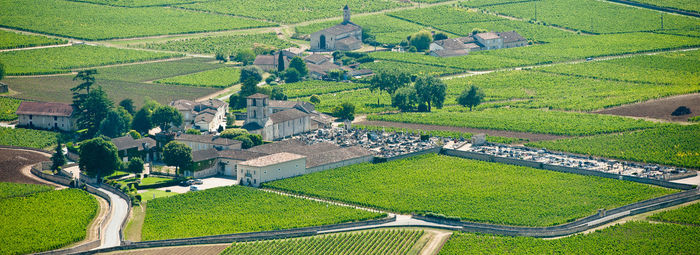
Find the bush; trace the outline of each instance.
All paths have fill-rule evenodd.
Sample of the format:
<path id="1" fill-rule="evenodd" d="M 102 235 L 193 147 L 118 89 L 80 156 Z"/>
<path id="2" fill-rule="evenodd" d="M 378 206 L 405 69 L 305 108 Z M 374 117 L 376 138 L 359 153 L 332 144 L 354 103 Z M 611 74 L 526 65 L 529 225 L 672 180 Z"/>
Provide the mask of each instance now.
<path id="1" fill-rule="evenodd" d="M 309 99 L 310 102 L 314 104 L 319 104 L 321 101 L 318 95 L 312 95 Z"/>
<path id="2" fill-rule="evenodd" d="M 243 135 L 233 138 L 242 142 L 242 149 L 247 149 L 253 147 L 254 145 L 253 141 L 246 135 Z"/>
<path id="3" fill-rule="evenodd" d="M 201 131 L 197 129 L 195 129 L 189 128 L 191 129 L 187 129 L 185 133 L 187 134 L 200 135 L 201 135 Z"/>
<path id="4" fill-rule="evenodd" d="M 354 120 L 355 107 L 352 103 L 346 102 L 344 103 L 343 103 L 339 106 L 334 107 L 332 111 L 332 116 L 343 119 L 350 120 Z"/>
<path id="5" fill-rule="evenodd" d="M 685 106 L 681 106 L 679 107 L 670 114 L 673 116 L 678 116 L 690 114 L 692 113 L 690 109 Z"/>

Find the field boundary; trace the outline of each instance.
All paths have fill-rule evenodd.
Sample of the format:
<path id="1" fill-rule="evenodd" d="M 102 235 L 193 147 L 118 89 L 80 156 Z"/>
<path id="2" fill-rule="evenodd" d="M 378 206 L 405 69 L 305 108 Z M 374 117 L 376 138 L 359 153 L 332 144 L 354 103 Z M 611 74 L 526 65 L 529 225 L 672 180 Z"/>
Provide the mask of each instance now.
<path id="1" fill-rule="evenodd" d="M 648 4 L 643 3 L 624 0 L 606 0 L 606 1 L 618 3 L 628 5 L 654 10 L 666 12 L 679 14 L 687 16 L 698 17 L 700 17 L 700 13 L 693 12 L 691 11 L 678 9 L 669 7 L 665 7 Z"/>

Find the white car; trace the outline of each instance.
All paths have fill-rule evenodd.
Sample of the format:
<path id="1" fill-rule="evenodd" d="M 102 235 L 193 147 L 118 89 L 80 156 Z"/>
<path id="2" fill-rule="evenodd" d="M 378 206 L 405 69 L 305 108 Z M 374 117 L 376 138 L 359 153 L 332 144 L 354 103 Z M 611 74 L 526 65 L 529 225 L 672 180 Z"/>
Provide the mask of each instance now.
<path id="1" fill-rule="evenodd" d="M 190 191 L 199 191 L 199 188 L 196 186 L 190 186 Z"/>

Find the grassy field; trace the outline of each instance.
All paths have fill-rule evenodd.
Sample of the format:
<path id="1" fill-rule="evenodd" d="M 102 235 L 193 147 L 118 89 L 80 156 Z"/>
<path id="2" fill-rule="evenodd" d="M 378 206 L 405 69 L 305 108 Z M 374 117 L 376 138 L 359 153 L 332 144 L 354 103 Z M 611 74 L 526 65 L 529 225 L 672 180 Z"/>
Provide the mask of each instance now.
<path id="1" fill-rule="evenodd" d="M 201 87 L 223 88 L 228 87 L 239 82 L 241 72 L 239 68 L 229 67 L 223 67 L 221 68 L 185 75 L 172 77 L 154 81 L 156 83 L 181 85 Z"/>
<path id="2" fill-rule="evenodd" d="M 7 31 L 0 30 L 0 49 L 6 49 L 19 48 L 48 45 L 63 44 L 68 42 L 67 40 L 33 35 L 23 34 Z"/>
<path id="3" fill-rule="evenodd" d="M 640 131 L 617 134 L 600 135 L 596 136 L 548 141 L 540 141 L 527 144 L 529 146 L 544 148 L 551 150 L 571 152 L 581 154 L 591 155 L 643 162 L 680 166 L 681 167 L 700 168 L 700 123 L 695 125 L 683 126 L 676 125 L 656 128 Z"/>
<path id="4" fill-rule="evenodd" d="M 184 86 L 140 83 L 112 80 L 106 80 L 98 79 L 95 84 L 102 87 L 113 102 L 117 103 L 126 98 L 131 98 L 137 107 L 143 104 L 145 98 L 150 98 L 155 100 L 162 104 L 166 104 L 175 99 L 185 99 L 192 100 L 215 92 L 219 89 L 213 88 Z M 18 98 L 42 101 L 48 101 L 68 103 L 72 103 L 72 96 L 70 88 L 74 87 L 79 83 L 73 80 L 73 75 L 69 76 L 42 77 L 30 78 L 7 78 L 2 81 L 9 84 L 11 88 L 20 93 L 14 96 Z"/>
<path id="5" fill-rule="evenodd" d="M 660 14 L 656 11 L 593 0 L 542 0 L 537 2 L 537 20 L 552 25 L 594 33 L 611 33 L 661 30 Z M 535 19 L 535 2 L 515 2 L 508 4 L 479 7 L 487 10 L 524 19 Z M 700 24 L 697 19 L 678 15 L 663 15 L 663 29 L 676 29 L 697 28 Z M 469 0 L 464 4 L 469 5 Z"/>
<path id="6" fill-rule="evenodd" d="M 428 113 L 408 113 L 377 115 L 366 116 L 368 120 L 392 121 L 397 122 L 462 127 L 538 133 L 560 135 L 572 135 L 576 136 L 609 133 L 656 127 L 662 125 L 652 122 L 623 117 L 583 113 L 513 108 L 490 108 L 490 109 L 460 112 L 439 111 Z"/>
<path id="7" fill-rule="evenodd" d="M 351 18 L 352 22 L 359 25 L 370 34 L 374 36 L 376 41 L 383 44 L 398 44 L 408 36 L 424 29 L 425 27 L 414 23 L 392 17 L 382 14 L 378 14 Z M 308 35 L 317 31 L 334 26 L 342 21 L 340 18 L 328 21 L 315 23 L 303 26 L 294 27 L 297 34 Z"/>
<path id="8" fill-rule="evenodd" d="M 142 36 L 188 33 L 271 26 L 273 25 L 267 22 L 243 18 L 189 11 L 172 8 L 151 7 L 145 8 L 133 8 L 117 7 L 59 0 L 7 0 L 0 3 L 3 14 L 0 18 L 0 25 L 26 30 L 89 40 L 124 38 Z"/>
<path id="9" fill-rule="evenodd" d="M 661 212 L 651 216 L 647 219 L 658 221 L 669 222 L 681 224 L 695 225 L 696 227 L 700 227 L 700 218 L 696 217 L 700 214 L 700 203 L 697 203 L 677 209 L 668 211 Z"/>
<path id="10" fill-rule="evenodd" d="M 112 80 L 132 82 L 144 82 L 157 80 L 165 78 L 190 74 L 219 68 L 225 66 L 210 58 L 189 58 L 180 60 L 157 62 L 153 63 L 139 64 L 102 68 L 98 69 L 98 73 L 95 77 L 99 80 Z"/>
<path id="11" fill-rule="evenodd" d="M 15 113 L 21 102 L 21 100 L 15 99 L 14 98 L 0 97 L 0 121 L 9 121 L 17 119 L 18 116 Z"/>
<path id="12" fill-rule="evenodd" d="M 341 8 L 345 5 L 349 6 L 353 13 L 373 12 L 407 5 L 397 1 L 387 0 L 348 0 L 344 1 L 338 0 L 310 0 L 306 1 L 298 0 L 241 0 L 237 1 L 216 1 L 179 5 L 179 7 L 190 9 L 214 12 L 265 20 L 284 23 L 295 23 L 317 19 L 343 16 Z"/>
<path id="13" fill-rule="evenodd" d="M 179 193 L 162 191 L 163 190 L 151 189 L 150 189 L 145 192 L 141 193 L 139 193 L 142 197 L 142 202 L 147 202 L 153 199 L 157 198 L 168 197 L 180 194 Z"/>
<path id="14" fill-rule="evenodd" d="M 326 94 L 358 89 L 367 87 L 369 84 L 361 83 L 333 82 L 314 80 L 304 81 L 294 83 L 282 84 L 276 86 L 283 88 L 286 95 L 290 98 L 306 97 L 306 96 Z"/>
<path id="15" fill-rule="evenodd" d="M 384 214 L 374 213 L 297 198 L 279 195 L 241 186 L 230 186 L 195 192 L 191 192 L 172 197 L 155 199 L 148 202 L 147 210 L 142 232 L 142 240 L 154 240 L 246 232 L 263 231 L 332 224 L 344 222 L 359 221 L 375 218 L 383 217 Z"/>
<path id="16" fill-rule="evenodd" d="M 54 189 L 52 186 L 42 185 L 28 184 L 18 183 L 0 182 L 0 201 L 4 199 L 16 197 L 22 197 L 27 196 L 34 193 L 50 191 Z"/>
<path id="17" fill-rule="evenodd" d="M 5 244 L 0 246 L 0 254 L 24 254 L 57 249 L 85 238 L 87 225 L 92 221 L 98 210 L 98 203 L 91 195 L 84 191 L 76 189 L 66 189 L 62 190 L 41 192 L 22 197 L 0 199 L 0 243 Z M 27 188 L 19 188 L 24 190 Z"/>
<path id="18" fill-rule="evenodd" d="M 357 232 L 317 236 L 306 238 L 285 239 L 280 241 L 266 241 L 242 243 L 234 243 L 220 254 L 222 255 L 245 254 L 255 255 L 260 254 L 361 254 L 407 254 L 423 234 L 423 230 L 373 230 L 375 231 Z"/>
<path id="19" fill-rule="evenodd" d="M 205 37 L 170 41 L 159 43 L 148 43 L 144 45 L 135 45 L 133 46 L 151 49 L 208 54 L 212 54 L 221 53 L 234 55 L 238 52 L 244 49 L 252 49 L 256 48 L 267 49 L 282 49 L 290 47 L 298 46 L 287 41 L 279 39 L 275 33 L 263 33 L 261 34 L 249 34 L 241 35 L 219 36 Z M 255 52 L 259 54 L 263 52 Z"/>
<path id="20" fill-rule="evenodd" d="M 4 52 L 0 52 L 0 59 L 6 66 L 7 75 L 19 75 L 42 74 L 61 73 L 70 72 L 70 69 L 88 67 L 144 61 L 169 58 L 179 56 L 178 54 L 164 53 L 160 53 L 104 47 L 98 46 L 78 45 L 76 46 L 50 48 Z"/>
<path id="21" fill-rule="evenodd" d="M 43 149 L 53 146 L 57 143 L 57 139 L 60 134 L 55 132 L 39 130 L 19 128 L 13 128 L 0 127 L 0 145 L 4 145 L 28 147 Z"/>
<path id="22" fill-rule="evenodd" d="M 378 164 L 364 163 L 272 182 L 263 184 L 267 187 L 378 208 L 400 213 L 418 213 L 429 212 L 458 217 L 464 220 L 499 224 L 529 226 L 547 226 L 560 224 L 593 214 L 600 208 L 608 209 L 675 192 L 667 189 L 631 182 L 556 172 L 516 166 L 485 162 L 432 154 Z"/>
<path id="23" fill-rule="evenodd" d="M 390 61 L 380 61 L 376 62 L 362 63 L 359 68 L 369 69 L 375 72 L 388 71 L 394 70 L 411 74 L 420 75 L 425 75 L 436 76 L 463 73 L 465 72 L 465 70 L 448 67 L 437 66 L 416 64 L 417 63 L 410 63 Z"/>
<path id="24" fill-rule="evenodd" d="M 646 222 L 637 222 L 633 221 L 599 230 L 593 233 L 576 235 L 559 239 L 549 240 L 527 237 L 511 237 L 469 233 L 454 233 L 439 253 L 440 255 L 460 254 L 692 254 L 700 249 L 700 243 L 697 239 L 700 234 L 700 227 L 683 226 L 672 224 L 653 224 Z"/>

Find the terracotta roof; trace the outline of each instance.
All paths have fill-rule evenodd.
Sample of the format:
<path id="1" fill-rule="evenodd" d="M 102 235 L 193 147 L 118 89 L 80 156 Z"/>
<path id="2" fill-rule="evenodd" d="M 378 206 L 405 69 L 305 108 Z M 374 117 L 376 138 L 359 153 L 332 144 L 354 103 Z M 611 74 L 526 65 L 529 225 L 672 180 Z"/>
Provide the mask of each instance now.
<path id="1" fill-rule="evenodd" d="M 317 65 L 330 60 L 330 58 L 322 54 L 313 54 L 304 58 L 305 61 Z"/>
<path id="2" fill-rule="evenodd" d="M 359 30 L 361 30 L 361 27 L 351 22 L 347 22 L 349 23 L 344 23 L 338 24 L 332 27 L 324 29 L 320 31 L 316 32 L 317 33 L 322 33 L 326 35 L 330 35 L 332 36 L 339 35 Z"/>
<path id="3" fill-rule="evenodd" d="M 219 107 L 227 106 L 227 103 L 223 101 L 216 99 L 211 99 L 204 101 L 198 103 L 201 105 L 209 107 L 216 109 L 221 108 Z"/>
<path id="4" fill-rule="evenodd" d="M 278 153 L 270 155 L 260 157 L 239 163 L 239 165 L 243 165 L 257 167 L 261 167 L 273 165 L 294 160 L 303 159 L 307 157 L 301 155 L 285 152 L 281 152 L 283 153 Z"/>
<path id="5" fill-rule="evenodd" d="M 295 108 L 304 112 L 309 113 L 314 110 L 315 110 L 315 106 L 312 104 L 308 102 L 302 101 L 297 101 L 277 100 L 270 100 L 269 103 L 269 107 L 274 108 L 286 108 L 291 109 Z"/>
<path id="6" fill-rule="evenodd" d="M 218 152 L 219 156 L 219 157 L 242 161 L 244 161 L 264 156 L 269 155 L 269 154 L 257 152 L 246 150 L 223 150 Z"/>
<path id="7" fill-rule="evenodd" d="M 114 138 L 110 141 L 116 146 L 118 151 L 120 151 L 134 148 L 138 148 L 139 151 L 143 149 L 144 142 L 149 147 L 156 146 L 156 141 L 151 138 L 145 137 L 146 138 L 135 139 L 130 135 Z"/>
<path id="8" fill-rule="evenodd" d="M 325 62 L 319 65 L 311 63 L 308 63 L 307 66 L 309 72 L 315 72 L 322 75 L 326 75 L 328 71 L 330 71 L 336 69 L 341 69 L 341 67 L 333 63 L 329 62 Z"/>
<path id="9" fill-rule="evenodd" d="M 184 110 L 193 110 L 196 104 L 195 102 L 188 100 L 181 100 L 183 99 L 179 100 L 171 101 L 169 105 L 181 111 Z"/>
<path id="10" fill-rule="evenodd" d="M 475 35 L 475 37 L 479 37 L 483 39 L 484 40 L 498 39 L 500 36 L 496 33 L 492 32 L 488 32 L 486 33 L 479 33 Z"/>
<path id="11" fill-rule="evenodd" d="M 341 147 L 332 143 L 318 143 L 309 145 L 299 140 L 293 139 L 257 146 L 247 150 L 251 151 L 270 154 L 286 152 L 290 152 L 301 155 L 307 156 L 307 168 L 338 162 L 354 158 L 362 157 L 371 155 L 371 153 L 365 149 L 357 146 L 349 147 Z"/>
<path id="12" fill-rule="evenodd" d="M 358 146 L 354 146 L 352 147 L 346 147 L 340 148 L 333 150 L 326 151 L 322 153 L 318 153 L 308 156 L 307 161 L 306 167 L 309 168 L 335 163 L 351 159 L 373 155 L 370 152 L 363 148 Z"/>
<path id="13" fill-rule="evenodd" d="M 270 120 L 272 120 L 272 123 L 280 123 L 292 120 L 300 119 L 309 115 L 308 114 L 294 108 L 292 109 L 285 110 L 275 113 L 274 113 L 269 116 Z"/>
<path id="14" fill-rule="evenodd" d="M 521 41 L 527 41 L 527 40 L 515 31 L 509 31 L 507 32 L 502 32 L 500 33 L 500 37 L 502 38 L 504 43 L 516 42 Z"/>
<path id="15" fill-rule="evenodd" d="M 216 158 L 219 156 L 218 152 L 216 149 L 210 148 L 212 149 L 194 151 L 190 154 L 192 154 L 192 161 L 195 162 L 199 162 Z"/>
<path id="16" fill-rule="evenodd" d="M 216 115 L 210 112 L 202 112 L 196 116 L 194 120 L 196 122 L 194 123 L 203 121 L 207 123 L 210 123 L 214 120 L 215 116 Z"/>
<path id="17" fill-rule="evenodd" d="M 22 101 L 16 111 L 16 114 L 21 115 L 34 115 L 53 116 L 70 117 L 73 112 L 73 107 L 69 104 L 60 103 L 54 102 L 38 102 Z"/>
<path id="18" fill-rule="evenodd" d="M 467 43 L 466 45 L 465 43 L 465 48 L 471 50 L 476 49 L 480 49 L 481 47 L 481 46 L 475 43 Z"/>
<path id="19" fill-rule="evenodd" d="M 469 37 L 464 37 L 454 38 L 457 40 L 463 43 L 468 44 L 466 43 L 471 43 L 475 42 L 475 38 L 474 40 L 473 36 L 467 36 Z"/>
<path id="20" fill-rule="evenodd" d="M 251 95 L 246 98 L 268 98 L 270 97 L 266 95 L 261 93 L 258 93 Z"/>
<path id="21" fill-rule="evenodd" d="M 461 41 L 457 39 L 446 39 L 442 40 L 434 41 L 435 44 L 441 46 L 445 50 L 454 50 L 465 49 L 465 44 Z"/>
<path id="22" fill-rule="evenodd" d="M 257 55 L 253 63 L 253 65 L 275 65 L 275 60 L 276 60 L 275 56 L 271 55 Z"/>
<path id="23" fill-rule="evenodd" d="M 224 138 L 219 137 L 211 135 L 197 135 L 187 134 L 181 133 L 183 134 L 178 134 L 175 138 L 175 140 L 184 141 L 196 142 L 208 144 L 218 145 L 222 145 L 226 146 L 231 145 L 242 143 L 241 141 Z"/>

